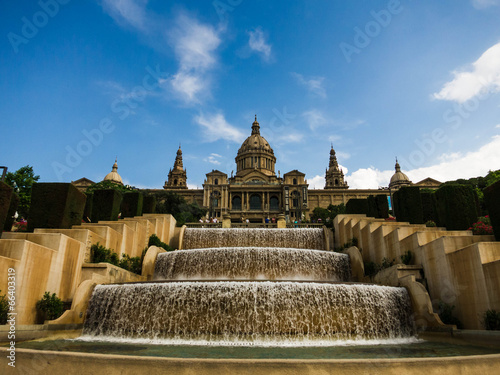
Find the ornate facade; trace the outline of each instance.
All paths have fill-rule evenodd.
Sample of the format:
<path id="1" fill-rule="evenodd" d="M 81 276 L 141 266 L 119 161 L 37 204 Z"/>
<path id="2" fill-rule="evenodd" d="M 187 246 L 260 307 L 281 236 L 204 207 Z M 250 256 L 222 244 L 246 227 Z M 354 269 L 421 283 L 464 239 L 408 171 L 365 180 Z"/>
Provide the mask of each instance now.
<path id="1" fill-rule="evenodd" d="M 255 120 L 252 124 L 250 136 L 243 142 L 235 158 L 236 166 L 236 174 L 229 176 L 225 173 L 218 170 L 213 170 L 207 174 L 202 189 L 187 189 L 187 175 L 182 166 L 182 152 L 180 148 L 177 152 L 173 170 L 170 170 L 164 189 L 173 191 L 182 196 L 189 202 L 197 202 L 199 206 L 208 209 L 208 216 L 220 218 L 225 214 L 229 214 L 233 223 L 248 219 L 252 222 L 263 222 L 267 217 L 271 220 L 283 213 L 288 220 L 308 219 L 314 208 L 319 207 L 327 208 L 331 204 L 345 203 L 352 198 L 365 198 L 369 195 L 378 194 L 390 195 L 387 190 L 360 189 L 349 189 L 345 181 L 343 172 L 339 166 L 333 146 L 330 151 L 330 157 L 329 166 L 325 174 L 325 189 L 309 189 L 305 174 L 297 170 L 293 170 L 281 176 L 275 172 L 276 158 L 272 148 L 267 141 L 260 133 L 260 125 L 255 116 Z"/>

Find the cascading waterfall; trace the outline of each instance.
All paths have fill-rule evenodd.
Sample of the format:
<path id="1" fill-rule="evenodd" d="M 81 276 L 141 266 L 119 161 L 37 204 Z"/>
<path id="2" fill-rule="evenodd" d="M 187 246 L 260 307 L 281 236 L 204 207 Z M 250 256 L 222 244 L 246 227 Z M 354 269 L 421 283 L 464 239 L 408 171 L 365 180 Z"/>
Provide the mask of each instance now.
<path id="1" fill-rule="evenodd" d="M 283 282 L 227 282 L 179 282 L 98 286 L 93 294 L 91 304 L 97 306 L 88 313 L 85 325 L 85 334 L 95 335 L 154 339 L 195 340 L 230 342 L 256 342 L 285 341 L 300 342 L 306 340 L 350 340 L 360 338 L 371 339 L 405 337 L 411 334 L 411 310 L 405 288 L 394 288 L 369 285 L 354 285 L 319 283 Z"/>
<path id="2" fill-rule="evenodd" d="M 183 249 L 213 248 L 222 247 L 264 247 L 289 248 L 312 249 L 324 249 L 324 236 L 323 229 L 299 228 L 280 229 L 268 228 L 238 228 L 224 229 L 218 228 L 214 229 L 204 228 L 186 228 L 184 236 Z"/>
<path id="3" fill-rule="evenodd" d="M 155 280 L 212 280 L 216 279 L 231 280 L 296 280 L 319 281 L 349 281 L 350 277 L 349 255 L 327 251 L 285 248 L 230 247 L 232 248 L 215 248 L 184 250 L 159 254 L 155 266 Z"/>
<path id="4" fill-rule="evenodd" d="M 188 229 L 184 241 L 187 249 L 158 255 L 153 282 L 96 286 L 90 301 L 83 332 L 86 338 L 115 340 L 119 339 L 146 340 L 150 342 L 230 345 L 234 344 L 281 345 L 310 345 L 318 342 L 330 344 L 344 340 L 389 339 L 410 337 L 413 333 L 411 303 L 406 289 L 354 283 L 348 283 L 350 272 L 348 255 L 319 250 L 323 247 L 323 230 L 312 229 Z"/>

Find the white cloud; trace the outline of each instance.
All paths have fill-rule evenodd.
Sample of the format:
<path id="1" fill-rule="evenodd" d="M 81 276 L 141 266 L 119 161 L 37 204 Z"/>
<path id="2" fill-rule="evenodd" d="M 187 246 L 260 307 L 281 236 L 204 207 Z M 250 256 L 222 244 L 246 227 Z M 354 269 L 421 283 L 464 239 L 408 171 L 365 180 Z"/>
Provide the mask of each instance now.
<path id="1" fill-rule="evenodd" d="M 312 77 L 308 79 L 304 78 L 304 76 L 298 73 L 292 72 L 292 75 L 300 85 L 306 87 L 308 91 L 322 98 L 326 98 L 326 92 L 324 86 L 323 88 L 323 83 L 326 77 Z"/>
<path id="2" fill-rule="evenodd" d="M 295 133 L 286 133 L 284 134 L 279 136 L 275 139 L 280 143 L 297 143 L 302 141 L 304 137 L 304 135 L 303 134 Z"/>
<path id="3" fill-rule="evenodd" d="M 498 124 L 494 127 L 496 128 L 500 128 L 500 124 Z"/>
<path id="4" fill-rule="evenodd" d="M 307 180 L 307 181 L 309 185 L 309 189 L 323 189 L 325 185 L 325 180 L 324 176 L 318 175 L 317 175 L 312 178 L 308 179 Z"/>
<path id="5" fill-rule="evenodd" d="M 202 114 L 195 117 L 195 122 L 199 124 L 202 128 L 204 132 L 205 139 L 209 142 L 213 142 L 222 139 L 233 142 L 240 143 L 245 139 L 245 134 L 241 131 L 226 121 L 224 115 L 220 113 L 208 115 Z"/>
<path id="6" fill-rule="evenodd" d="M 484 9 L 492 6 L 496 6 L 500 5 L 500 0 L 472 0 L 472 2 L 473 6 L 477 9 Z"/>
<path id="7" fill-rule="evenodd" d="M 145 7 L 147 4 L 147 0 L 103 0 L 103 8 L 118 24 L 128 24 L 136 28 L 144 31 L 146 23 L 146 16 Z"/>
<path id="8" fill-rule="evenodd" d="M 199 96 L 207 91 L 210 85 L 210 80 L 207 73 L 216 66 L 217 62 L 216 50 L 221 45 L 220 32 L 210 25 L 202 24 L 197 20 L 184 14 L 177 17 L 173 31 L 169 34 L 170 40 L 173 45 L 176 57 L 179 63 L 179 70 L 169 81 L 174 92 L 188 103 L 199 102 Z"/>
<path id="9" fill-rule="evenodd" d="M 500 163 L 500 136 L 494 136 L 491 141 L 480 148 L 479 150 L 467 153 L 465 155 L 458 153 L 445 154 L 441 155 L 437 158 L 438 163 L 432 166 L 420 168 L 412 170 L 405 170 L 405 162 L 400 160 L 402 171 L 415 183 L 429 177 L 433 178 L 439 181 L 444 182 L 461 178 L 468 178 L 486 175 L 489 170 L 495 170 L 499 169 Z M 394 170 L 387 170 L 381 171 L 373 167 L 365 169 L 359 169 L 346 178 L 350 187 L 359 189 L 376 188 L 380 186 L 388 186 L 390 179 L 394 173 Z"/>
<path id="10" fill-rule="evenodd" d="M 265 61 L 269 62 L 271 57 L 272 50 L 272 46 L 266 42 L 266 38 L 261 28 L 259 27 L 252 31 L 248 31 L 249 37 L 249 46 L 252 51 L 255 51 L 260 54 Z"/>
<path id="11" fill-rule="evenodd" d="M 445 84 L 439 93 L 433 94 L 433 97 L 440 100 L 448 100 L 462 103 L 479 95 L 484 95 L 490 92 L 496 92 L 500 91 L 500 42 L 484 52 L 478 60 L 474 62 L 468 70 L 453 72 L 454 76 L 453 80 Z"/>
<path id="12" fill-rule="evenodd" d="M 218 154 L 214 153 L 211 153 L 208 157 L 203 159 L 203 161 L 213 164 L 218 165 L 219 165 L 222 163 L 218 160 L 223 157 L 222 156 Z"/>
<path id="13" fill-rule="evenodd" d="M 306 122 L 310 128 L 311 130 L 315 130 L 320 127 L 325 125 L 328 124 L 328 120 L 326 119 L 324 115 L 321 111 L 316 109 L 312 109 L 303 113 L 302 114 L 301 116 L 305 118 Z"/>

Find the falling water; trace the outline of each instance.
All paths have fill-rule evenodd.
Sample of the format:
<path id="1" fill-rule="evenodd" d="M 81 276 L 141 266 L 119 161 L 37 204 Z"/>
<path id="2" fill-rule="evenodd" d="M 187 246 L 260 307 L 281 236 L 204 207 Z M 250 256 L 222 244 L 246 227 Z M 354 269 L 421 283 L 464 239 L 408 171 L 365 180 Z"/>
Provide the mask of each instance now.
<path id="1" fill-rule="evenodd" d="M 90 300 L 83 332 L 88 338 L 118 340 L 124 339 L 157 341 L 171 343 L 187 343 L 281 345 L 308 345 L 320 342 L 328 344 L 347 340 L 395 339 L 406 338 L 413 334 L 411 303 L 406 289 L 362 284 L 341 284 L 349 279 L 350 268 L 348 255 L 322 251 L 324 238 L 322 229 L 189 229 L 185 231 L 184 248 L 188 249 L 158 255 L 153 282 L 116 285 L 100 285 L 96 287 Z"/>
<path id="2" fill-rule="evenodd" d="M 186 228 L 184 236 L 183 245 L 184 249 L 212 248 L 221 247 L 266 247 L 289 248 L 314 249 L 324 249 L 324 238 L 323 229 L 301 228 L 280 229 L 254 228 L 234 228 L 222 229 L 218 228 L 214 229 L 210 228 Z"/>
<path id="3" fill-rule="evenodd" d="M 281 248 L 233 247 L 229 248 L 213 248 L 189 250 L 184 250 L 159 254 L 155 266 L 155 280 L 212 280 L 216 279 L 235 280 L 298 280 L 321 281 L 349 281 L 350 276 L 349 255 L 327 251 Z"/>
<path id="4" fill-rule="evenodd" d="M 179 282 L 145 283 L 122 285 L 97 285 L 90 301 L 84 328 L 84 335 L 159 340 L 183 340 L 226 343 L 290 342 L 299 344 L 305 340 L 341 340 L 378 339 L 408 337 L 412 334 L 411 310 L 409 298 L 406 289 L 369 285 L 357 285 L 303 282 Z"/>

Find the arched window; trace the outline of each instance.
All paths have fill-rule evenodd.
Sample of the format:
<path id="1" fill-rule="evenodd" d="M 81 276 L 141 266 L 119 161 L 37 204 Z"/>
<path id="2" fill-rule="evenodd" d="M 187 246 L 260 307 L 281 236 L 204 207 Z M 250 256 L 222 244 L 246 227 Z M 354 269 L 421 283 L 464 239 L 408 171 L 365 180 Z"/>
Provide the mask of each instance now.
<path id="1" fill-rule="evenodd" d="M 335 179 L 335 185 L 339 185 L 339 180 L 337 179 Z"/>
<path id="2" fill-rule="evenodd" d="M 241 210 L 241 197 L 237 196 L 234 196 L 232 200 L 232 209 L 235 210 Z"/>
<path id="3" fill-rule="evenodd" d="M 178 180 L 176 179 L 174 179 L 174 185 L 177 185 L 178 184 Z"/>
<path id="4" fill-rule="evenodd" d="M 260 195 L 256 194 L 254 194 L 250 196 L 250 210 L 261 210 L 262 208 L 262 201 Z"/>
<path id="5" fill-rule="evenodd" d="M 273 195 L 270 199 L 270 210 L 279 210 L 279 201 L 278 197 L 274 196 Z"/>
<path id="6" fill-rule="evenodd" d="M 293 180 L 293 185 L 297 185 L 297 180 L 295 177 Z"/>
<path id="7" fill-rule="evenodd" d="M 214 181 L 214 184 L 217 185 L 218 185 L 218 181 L 217 177 Z"/>

